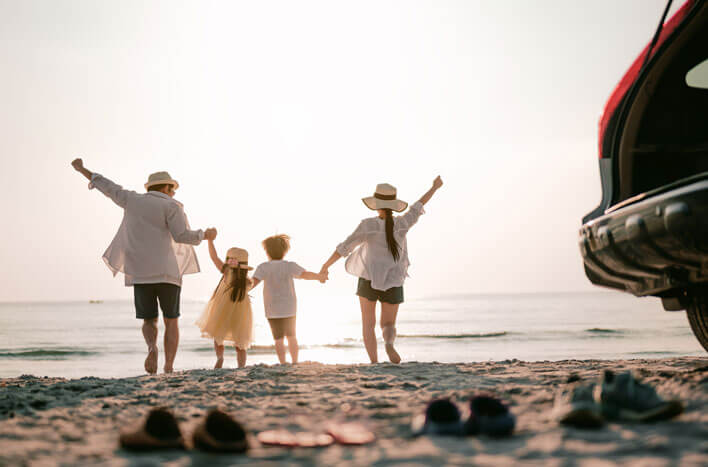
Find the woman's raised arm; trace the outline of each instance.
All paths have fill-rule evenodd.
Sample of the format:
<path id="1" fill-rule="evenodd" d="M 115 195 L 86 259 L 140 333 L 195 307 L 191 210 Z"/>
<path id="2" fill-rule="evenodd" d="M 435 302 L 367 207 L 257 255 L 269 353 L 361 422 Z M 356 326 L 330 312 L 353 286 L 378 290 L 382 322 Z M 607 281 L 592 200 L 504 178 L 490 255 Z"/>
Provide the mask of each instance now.
<path id="1" fill-rule="evenodd" d="M 420 198 L 419 202 L 424 205 L 431 199 L 433 195 L 443 184 L 440 176 L 435 178 L 435 179 L 431 188 Z"/>

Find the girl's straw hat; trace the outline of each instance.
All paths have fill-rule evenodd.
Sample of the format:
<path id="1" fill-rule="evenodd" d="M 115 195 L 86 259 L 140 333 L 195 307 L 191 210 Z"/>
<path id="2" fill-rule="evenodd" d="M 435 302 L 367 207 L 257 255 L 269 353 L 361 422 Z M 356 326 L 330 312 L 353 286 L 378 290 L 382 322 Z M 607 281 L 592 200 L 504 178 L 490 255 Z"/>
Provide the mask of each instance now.
<path id="1" fill-rule="evenodd" d="M 406 209 L 409 203 L 396 199 L 396 194 L 397 192 L 395 187 L 389 184 L 383 183 L 385 184 L 378 184 L 374 195 L 371 197 L 362 198 L 362 200 L 367 207 L 372 210 L 385 209 L 392 209 L 393 211 L 400 212 Z"/>
<path id="2" fill-rule="evenodd" d="M 164 184 L 170 184 L 174 185 L 175 190 L 180 186 L 176 180 L 172 179 L 168 172 L 163 171 L 150 174 L 147 182 L 144 186 L 146 190 L 150 187 L 155 185 Z"/>
<path id="3" fill-rule="evenodd" d="M 248 252 L 244 249 L 233 247 L 228 250 L 225 263 L 226 264 L 231 267 L 249 270 L 253 270 L 253 267 L 248 266 Z"/>

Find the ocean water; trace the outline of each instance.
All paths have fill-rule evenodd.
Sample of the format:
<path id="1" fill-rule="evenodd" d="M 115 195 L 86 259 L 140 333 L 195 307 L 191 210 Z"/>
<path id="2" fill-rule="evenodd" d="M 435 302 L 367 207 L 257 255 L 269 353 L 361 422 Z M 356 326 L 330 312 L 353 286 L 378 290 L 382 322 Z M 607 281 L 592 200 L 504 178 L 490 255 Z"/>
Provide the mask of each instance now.
<path id="1" fill-rule="evenodd" d="M 405 361 L 469 362 L 511 359 L 529 360 L 656 358 L 682 356 L 706 356 L 705 352 L 692 335 L 684 312 L 664 312 L 658 299 L 646 298 L 640 299 L 621 293 L 598 292 L 571 294 L 487 295 L 447 296 L 408 300 L 399 310 L 397 348 Z M 141 375 L 145 350 L 140 321 L 135 319 L 132 301 L 107 301 L 99 303 L 75 302 L 47 303 L 0 303 L 0 377 L 14 377 L 22 375 L 81 377 L 86 376 L 119 377 Z M 334 299 L 330 297 L 300 297 L 297 327 L 301 346 L 300 359 L 330 363 L 367 363 L 368 359 L 361 338 L 361 325 L 357 299 L 353 296 Z M 215 359 L 211 340 L 201 338 L 195 322 L 206 302 L 182 301 L 181 338 L 175 366 L 177 370 L 212 367 Z M 270 331 L 257 297 L 254 301 L 255 343 L 248 353 L 248 364 L 277 362 Z M 235 351 L 226 348 L 225 367 L 236 367 Z M 378 358 L 386 360 L 381 341 Z M 159 346 L 162 352 L 162 326 L 160 322 Z"/>

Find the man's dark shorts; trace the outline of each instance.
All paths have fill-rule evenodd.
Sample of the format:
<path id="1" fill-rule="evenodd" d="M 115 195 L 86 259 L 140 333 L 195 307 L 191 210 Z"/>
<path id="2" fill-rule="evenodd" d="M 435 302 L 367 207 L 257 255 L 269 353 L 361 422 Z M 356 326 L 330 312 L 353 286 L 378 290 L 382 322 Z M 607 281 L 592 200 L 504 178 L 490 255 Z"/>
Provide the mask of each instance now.
<path id="1" fill-rule="evenodd" d="M 137 319 L 154 319 L 158 318 L 158 298 L 159 300 L 159 305 L 162 310 L 164 318 L 178 318 L 180 315 L 180 297 L 181 287 L 168 283 L 155 283 L 151 284 L 136 284 L 133 286 L 134 290 L 134 300 Z"/>
<path id="2" fill-rule="evenodd" d="M 378 301 L 390 304 L 399 304 L 404 302 L 403 286 L 400 286 L 391 288 L 384 291 L 371 288 L 371 281 L 361 278 L 359 278 L 356 296 L 357 295 L 363 297 L 371 301 Z"/>

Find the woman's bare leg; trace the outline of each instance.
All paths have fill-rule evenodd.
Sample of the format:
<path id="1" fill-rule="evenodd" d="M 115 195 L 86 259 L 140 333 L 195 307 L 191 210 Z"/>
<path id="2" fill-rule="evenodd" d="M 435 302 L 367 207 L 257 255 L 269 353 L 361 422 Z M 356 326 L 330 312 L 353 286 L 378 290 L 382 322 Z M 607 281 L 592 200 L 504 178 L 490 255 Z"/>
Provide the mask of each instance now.
<path id="1" fill-rule="evenodd" d="M 288 336 L 287 338 L 288 342 L 288 346 L 290 355 L 291 355 L 292 363 L 295 364 L 298 362 L 298 351 L 299 353 L 298 342 L 296 336 Z"/>
<path id="2" fill-rule="evenodd" d="M 224 353 L 224 346 L 222 343 L 221 345 L 214 341 L 214 347 L 217 358 L 214 368 L 216 369 L 221 368 L 223 367 Z"/>
<path id="3" fill-rule="evenodd" d="M 284 339 L 285 338 L 282 338 L 275 340 L 275 347 L 276 351 L 279 361 L 282 365 L 286 363 L 286 361 Z"/>
<path id="4" fill-rule="evenodd" d="M 375 332 L 376 316 L 375 312 L 376 306 L 376 301 L 371 301 L 363 297 L 359 297 L 362 317 L 362 331 L 365 347 L 370 359 L 371 363 L 378 363 L 377 350 L 377 345 Z"/>
<path id="5" fill-rule="evenodd" d="M 237 355 L 237 357 L 238 367 L 241 368 L 245 367 L 246 363 L 246 359 L 247 353 L 245 349 L 241 349 L 237 347 L 235 347 Z"/>
<path id="6" fill-rule="evenodd" d="M 399 304 L 382 303 L 381 321 L 380 323 L 384 337 L 385 349 L 389 358 L 392 363 L 400 363 L 401 358 L 395 349 L 393 344 L 396 336 L 396 320 Z"/>

